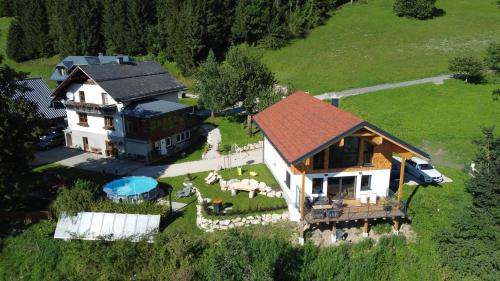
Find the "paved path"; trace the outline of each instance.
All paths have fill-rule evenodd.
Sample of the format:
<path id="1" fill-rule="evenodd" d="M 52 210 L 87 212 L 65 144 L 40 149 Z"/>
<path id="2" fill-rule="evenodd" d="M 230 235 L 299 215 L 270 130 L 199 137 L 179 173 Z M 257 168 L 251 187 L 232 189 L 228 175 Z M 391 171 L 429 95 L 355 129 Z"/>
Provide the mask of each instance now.
<path id="1" fill-rule="evenodd" d="M 342 97 L 358 95 L 370 92 L 403 87 L 414 85 L 429 83 L 440 84 L 444 83 L 445 80 L 452 78 L 452 74 L 446 74 L 448 75 L 443 75 L 421 79 L 409 81 L 383 84 L 379 85 L 360 88 L 356 88 L 337 92 L 330 92 L 322 94 L 315 96 L 317 98 L 322 100 L 329 99 L 335 94 L 338 97 Z"/>
<path id="2" fill-rule="evenodd" d="M 238 165 L 257 164 L 263 162 L 263 152 L 261 148 L 247 152 L 241 152 L 241 160 L 236 156 L 232 155 L 230 160 L 228 156 L 222 156 L 212 159 L 206 159 L 182 163 L 158 166 L 144 166 L 135 170 L 130 174 L 134 175 L 140 175 L 154 177 L 170 177 L 182 175 L 189 173 L 206 172 L 216 170 L 220 168 L 228 168 L 235 167 Z"/>
<path id="3" fill-rule="evenodd" d="M 220 168 L 230 168 L 238 165 L 257 164 L 263 162 L 263 153 L 262 148 L 246 152 L 242 152 L 240 157 L 232 155 L 230 160 L 228 156 L 222 155 L 216 158 L 167 165 L 147 166 L 143 163 L 127 160 L 120 160 L 96 154 L 82 152 L 77 150 L 62 147 L 46 151 L 36 153 L 34 165 L 38 165 L 44 163 L 57 163 L 62 165 L 100 173 L 103 172 L 120 175 L 137 175 L 155 177 L 170 177 L 182 175 L 190 173 L 206 172 L 216 170 Z"/>
<path id="4" fill-rule="evenodd" d="M 202 159 L 213 159 L 218 158 L 221 156 L 218 150 L 222 139 L 221 133 L 219 129 L 219 128 L 213 126 L 211 125 L 206 124 L 202 125 L 203 129 L 207 132 L 207 143 L 209 146 L 209 150 L 205 153 L 202 155 Z"/>

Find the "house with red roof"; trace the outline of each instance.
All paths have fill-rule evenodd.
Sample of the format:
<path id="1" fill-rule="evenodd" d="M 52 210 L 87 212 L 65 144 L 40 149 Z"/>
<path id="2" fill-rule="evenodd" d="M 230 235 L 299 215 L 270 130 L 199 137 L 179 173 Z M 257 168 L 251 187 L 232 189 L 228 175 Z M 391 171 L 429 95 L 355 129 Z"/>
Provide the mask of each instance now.
<path id="1" fill-rule="evenodd" d="M 301 230 L 312 224 L 330 223 L 335 230 L 337 223 L 349 221 L 360 221 L 364 223 L 364 233 L 368 235 L 368 220 L 389 219 L 394 220 L 394 230 L 398 232 L 400 219 L 405 217 L 405 205 L 401 198 L 405 161 L 415 156 L 425 159 L 431 158 L 428 154 L 381 129 L 357 116 L 302 92 L 297 92 L 255 115 L 254 121 L 264 134 L 264 161 L 279 183 L 289 207 L 291 220 L 302 222 Z M 390 189 L 391 171 L 393 164 L 393 156 L 401 157 L 399 184 L 397 191 L 393 194 Z"/>

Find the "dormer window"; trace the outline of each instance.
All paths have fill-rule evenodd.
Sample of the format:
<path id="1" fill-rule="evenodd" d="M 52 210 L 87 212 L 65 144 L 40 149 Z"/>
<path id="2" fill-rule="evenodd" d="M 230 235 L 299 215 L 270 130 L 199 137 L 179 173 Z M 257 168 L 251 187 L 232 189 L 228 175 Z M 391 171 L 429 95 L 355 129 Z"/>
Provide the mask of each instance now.
<path id="1" fill-rule="evenodd" d="M 79 91 L 79 102 L 85 102 L 85 95 L 84 91 Z"/>
<path id="2" fill-rule="evenodd" d="M 106 93 L 102 93 L 102 103 L 103 105 L 107 105 L 109 104 L 108 95 Z"/>
<path id="3" fill-rule="evenodd" d="M 58 70 L 60 76 L 64 76 L 68 75 L 66 73 L 66 69 L 62 67 L 61 67 L 59 68 L 58 69 Z"/>

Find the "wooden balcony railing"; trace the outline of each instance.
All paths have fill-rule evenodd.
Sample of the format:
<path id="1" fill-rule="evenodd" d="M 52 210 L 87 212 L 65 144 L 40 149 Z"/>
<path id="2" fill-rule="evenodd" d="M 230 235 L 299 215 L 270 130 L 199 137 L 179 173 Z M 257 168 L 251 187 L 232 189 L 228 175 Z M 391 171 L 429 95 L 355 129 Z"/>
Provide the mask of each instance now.
<path id="1" fill-rule="evenodd" d="M 79 112 L 86 113 L 98 114 L 107 115 L 112 115 L 116 113 L 117 109 L 116 105 L 104 105 L 91 103 L 79 102 L 69 101 L 65 101 L 65 105 L 67 109 L 71 109 Z"/>
<path id="2" fill-rule="evenodd" d="M 342 206 L 329 205 L 313 206 L 306 207 L 304 220 L 309 223 L 326 223 L 331 222 L 352 221 L 372 219 L 397 218 L 395 217 L 403 218 L 406 216 L 404 203 L 400 208 L 396 208 L 396 204 L 392 204 L 384 206 L 382 203 L 372 204 L 362 204 L 356 200 L 344 200 Z"/>

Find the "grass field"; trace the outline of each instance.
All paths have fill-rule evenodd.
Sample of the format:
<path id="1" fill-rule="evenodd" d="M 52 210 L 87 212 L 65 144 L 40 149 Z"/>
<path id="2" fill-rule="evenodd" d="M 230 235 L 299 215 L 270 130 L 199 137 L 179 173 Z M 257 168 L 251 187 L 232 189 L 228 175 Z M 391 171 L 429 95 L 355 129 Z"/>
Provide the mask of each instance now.
<path id="1" fill-rule="evenodd" d="M 471 141 L 481 134 L 481 126 L 496 126 L 498 134 L 500 129 L 500 101 L 494 101 L 491 97 L 492 90 L 500 86 L 491 84 L 477 85 L 466 84 L 459 80 L 448 80 L 442 85 L 427 84 L 388 90 L 342 99 L 341 107 L 358 115 L 370 122 L 414 145 L 421 148 L 431 154 L 435 164 L 461 169 L 470 163 L 476 151 Z"/>
<path id="2" fill-rule="evenodd" d="M 248 135 L 244 127 L 244 123 L 225 117 L 217 117 L 214 119 L 210 118 L 205 121 L 208 123 L 212 123 L 220 129 L 222 137 L 221 147 L 226 154 L 225 148 L 229 146 L 230 148 L 233 144 L 237 144 L 240 147 L 251 143 L 255 143 L 263 139 L 262 133 L 260 131 L 256 133 L 251 136 Z"/>
<path id="3" fill-rule="evenodd" d="M 500 13 L 493 0 L 437 0 L 437 7 L 443 9 L 446 15 L 425 21 L 412 20 L 395 16 L 392 12 L 393 0 L 370 0 L 363 4 L 345 5 L 333 15 L 326 25 L 316 28 L 304 39 L 294 41 L 288 46 L 277 51 L 267 50 L 263 51 L 263 60 L 275 73 L 280 82 L 316 94 L 325 92 L 398 81 L 404 81 L 448 73 L 448 59 L 459 53 L 482 55 L 488 43 L 493 40 L 500 41 Z"/>

